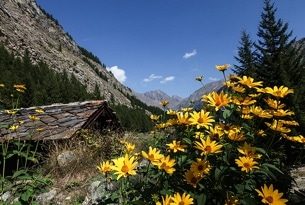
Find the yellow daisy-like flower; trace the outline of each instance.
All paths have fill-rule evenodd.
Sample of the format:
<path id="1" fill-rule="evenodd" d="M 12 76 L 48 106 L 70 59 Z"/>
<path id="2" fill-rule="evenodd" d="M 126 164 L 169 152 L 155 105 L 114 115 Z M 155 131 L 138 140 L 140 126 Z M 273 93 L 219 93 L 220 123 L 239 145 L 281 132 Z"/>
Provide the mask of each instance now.
<path id="1" fill-rule="evenodd" d="M 167 127 L 176 125 L 177 123 L 177 119 L 171 119 L 167 120 L 165 124 L 167 125 Z"/>
<path id="2" fill-rule="evenodd" d="M 239 85 L 235 84 L 237 83 L 232 83 L 230 86 L 231 89 L 236 92 L 240 93 L 244 93 L 246 90 L 243 86 Z"/>
<path id="3" fill-rule="evenodd" d="M 191 116 L 189 120 L 191 125 L 196 125 L 197 129 L 201 129 L 199 128 L 204 127 L 208 129 L 208 127 L 212 125 L 212 122 L 216 122 L 215 121 L 212 116 L 208 115 L 210 114 L 210 112 L 206 112 L 203 110 L 199 111 L 201 112 L 197 112 L 195 111 L 190 114 Z"/>
<path id="4" fill-rule="evenodd" d="M 13 110 L 5 110 L 6 113 L 10 115 L 14 115 L 18 112 L 17 111 L 16 109 L 11 109 Z"/>
<path id="5" fill-rule="evenodd" d="M 187 125 L 191 122 L 189 120 L 189 116 L 188 112 L 179 112 L 175 115 L 177 115 L 177 120 L 178 124 L 183 125 Z"/>
<path id="6" fill-rule="evenodd" d="M 280 100 L 275 100 L 271 98 L 266 98 L 268 99 L 264 99 L 264 100 L 270 108 L 277 109 L 282 109 L 286 106 L 279 101 Z"/>
<path id="7" fill-rule="evenodd" d="M 270 205 L 285 205 L 288 200 L 283 198 L 282 199 L 283 193 L 281 193 L 276 189 L 273 188 L 273 184 L 272 184 L 268 187 L 265 183 L 264 185 L 260 190 L 256 189 L 255 189 L 259 196 L 262 197 L 262 203 Z"/>
<path id="8" fill-rule="evenodd" d="M 200 176 L 207 175 L 211 169 L 211 167 L 210 163 L 206 160 L 204 160 L 197 158 L 196 162 L 193 162 L 191 165 L 191 169 L 190 169 L 193 173 L 196 176 Z"/>
<path id="9" fill-rule="evenodd" d="M 193 199 L 189 194 L 183 193 L 181 196 L 180 193 L 176 193 L 176 195 L 175 193 L 173 197 L 172 195 L 172 203 L 171 201 L 170 205 L 191 205 L 195 203 L 193 203 Z"/>
<path id="10" fill-rule="evenodd" d="M 297 126 L 299 126 L 299 123 L 293 120 L 280 120 L 278 121 L 284 125 Z"/>
<path id="11" fill-rule="evenodd" d="M 224 205 L 239 205 L 240 203 L 239 199 L 235 196 L 230 195 L 232 196 L 227 196 L 227 200 L 226 198 L 225 203 Z"/>
<path id="12" fill-rule="evenodd" d="M 196 174 L 193 174 L 195 173 L 191 170 L 187 170 L 184 176 L 187 183 L 188 184 L 194 187 L 195 189 L 198 183 L 202 178 L 203 177 Z"/>
<path id="13" fill-rule="evenodd" d="M 101 163 L 99 164 L 101 165 L 97 166 L 97 167 L 100 172 L 105 174 L 113 170 L 110 168 L 112 167 L 112 163 L 110 161 L 106 161 Z"/>
<path id="14" fill-rule="evenodd" d="M 162 195 L 162 202 L 156 202 L 156 205 L 170 205 L 170 204 L 172 201 L 172 197 L 168 195 L 167 194 L 164 198 Z"/>
<path id="15" fill-rule="evenodd" d="M 165 156 L 167 157 L 162 157 L 156 164 L 160 170 L 164 170 L 167 173 L 171 175 L 172 174 L 173 174 L 176 169 L 174 167 L 175 163 L 175 159 L 170 159 L 170 156 Z"/>
<path id="16" fill-rule="evenodd" d="M 153 163 L 158 161 L 159 160 L 165 156 L 159 152 L 161 151 L 156 148 L 152 148 L 150 145 L 149 149 L 148 153 L 147 153 L 143 151 L 142 152 L 142 156 L 147 159 L 151 161 Z"/>
<path id="17" fill-rule="evenodd" d="M 23 93 L 24 93 L 26 89 L 25 84 L 16 84 L 13 86 L 16 90 L 17 91 Z"/>
<path id="18" fill-rule="evenodd" d="M 195 137 L 196 139 L 203 138 L 204 137 L 204 133 L 202 132 L 195 132 Z"/>
<path id="19" fill-rule="evenodd" d="M 182 108 L 181 111 L 184 112 L 189 112 L 193 110 L 193 108 L 189 107 L 185 107 L 187 108 Z"/>
<path id="20" fill-rule="evenodd" d="M 177 112 L 174 110 L 170 109 L 166 111 L 166 114 L 169 115 L 176 115 Z"/>
<path id="21" fill-rule="evenodd" d="M 220 153 L 223 145 L 218 144 L 216 141 L 211 141 L 209 135 L 206 140 L 202 139 L 200 139 L 200 142 L 196 141 L 195 144 L 196 145 L 195 148 L 201 151 L 201 155 L 205 155 L 212 154 Z"/>
<path id="22" fill-rule="evenodd" d="M 29 119 L 33 121 L 37 121 L 41 119 L 40 118 L 34 115 L 28 115 Z"/>
<path id="23" fill-rule="evenodd" d="M 261 87 L 263 82 L 262 81 L 256 82 L 254 82 L 254 79 L 250 77 L 246 76 L 242 76 L 244 77 L 238 77 L 239 81 L 237 82 L 239 83 L 246 86 L 250 88 Z"/>
<path id="24" fill-rule="evenodd" d="M 223 72 L 229 68 L 230 66 L 230 64 L 225 64 L 223 65 L 216 65 L 215 67 L 218 71 L 222 71 Z"/>
<path id="25" fill-rule="evenodd" d="M 114 173 L 119 176 L 117 176 L 117 180 L 118 180 L 122 177 L 126 177 L 132 175 L 136 175 L 136 168 L 138 164 L 138 162 L 136 162 L 135 157 L 130 157 L 127 153 L 124 157 L 120 157 L 112 160 L 114 164 L 111 168 L 111 169 L 116 172 Z"/>
<path id="26" fill-rule="evenodd" d="M 166 100 L 162 100 L 161 99 L 160 104 L 162 107 L 166 107 L 169 103 L 170 102 Z"/>
<path id="27" fill-rule="evenodd" d="M 256 154 L 256 150 L 254 146 L 253 148 L 250 144 L 248 144 L 245 142 L 243 146 L 242 146 L 237 149 L 238 151 L 238 152 L 247 157 L 258 158 L 258 159 L 261 158 L 261 155 Z"/>
<path id="28" fill-rule="evenodd" d="M 130 143 L 126 142 L 125 145 L 125 150 L 128 154 L 129 153 L 133 152 L 135 148 L 135 144 Z"/>
<path id="29" fill-rule="evenodd" d="M 206 131 L 208 135 L 213 140 L 219 140 L 224 134 L 224 133 L 220 126 L 218 125 L 213 126 L 215 127 L 208 127 L 210 128 Z"/>
<path id="30" fill-rule="evenodd" d="M 184 152 L 186 147 L 186 145 L 182 145 L 180 141 L 173 140 L 172 143 L 166 144 L 169 148 L 171 150 L 175 153 L 179 151 Z"/>
<path id="31" fill-rule="evenodd" d="M 256 134 L 261 137 L 265 137 L 266 135 L 264 130 L 258 130 Z"/>
<path id="32" fill-rule="evenodd" d="M 296 114 L 293 112 L 288 110 L 278 109 L 276 110 L 272 110 L 272 114 L 277 117 L 281 117 L 290 116 Z"/>
<path id="33" fill-rule="evenodd" d="M 0 86 L 1 88 L 5 87 L 5 85 L 1 83 Z"/>
<path id="34" fill-rule="evenodd" d="M 291 141 L 305 144 L 305 137 L 301 135 L 293 136 L 289 136 L 285 134 L 282 134 L 282 136 L 286 139 Z"/>
<path id="35" fill-rule="evenodd" d="M 233 103 L 240 106 L 248 106 L 253 104 L 256 103 L 256 100 L 252 99 L 253 98 L 246 96 L 248 97 L 243 98 L 239 97 L 235 97 L 232 99 L 232 103 Z"/>
<path id="36" fill-rule="evenodd" d="M 287 133 L 291 132 L 291 129 L 288 128 L 283 126 L 283 122 L 282 124 L 281 122 L 277 120 L 273 120 L 272 124 L 267 122 L 264 123 L 271 129 L 275 131 L 281 132 L 283 133 Z"/>
<path id="37" fill-rule="evenodd" d="M 283 98 L 287 95 L 291 93 L 294 93 L 293 89 L 289 89 L 289 88 L 284 86 L 280 86 L 280 87 L 274 86 L 273 88 L 269 87 L 267 87 L 263 90 L 264 92 L 265 93 L 270 94 L 276 97 Z"/>
<path id="38" fill-rule="evenodd" d="M 15 132 L 16 132 L 19 127 L 19 125 L 11 125 L 9 128 L 10 131 Z"/>
<path id="39" fill-rule="evenodd" d="M 220 108 L 227 106 L 230 102 L 231 100 L 228 94 L 226 94 L 223 92 L 222 92 L 219 94 L 215 92 L 212 92 L 207 95 L 202 96 L 202 101 L 207 102 L 209 106 L 214 107 L 217 112 Z"/>
<path id="40" fill-rule="evenodd" d="M 253 170 L 253 169 L 257 169 L 259 167 L 255 166 L 255 165 L 259 164 L 253 159 L 255 158 L 249 157 L 240 157 L 237 159 L 235 159 L 235 163 L 241 168 L 241 171 L 243 171 L 247 173 Z"/>
<path id="41" fill-rule="evenodd" d="M 252 113 L 258 117 L 263 118 L 271 118 L 274 116 L 268 112 L 269 111 L 264 110 L 259 106 L 254 106 L 250 108 L 251 113 Z"/>
<path id="42" fill-rule="evenodd" d="M 246 139 L 244 134 L 241 129 L 242 128 L 233 127 L 235 128 L 233 128 L 229 130 L 227 135 L 230 140 L 235 141 L 242 141 Z"/>
<path id="43" fill-rule="evenodd" d="M 158 121 L 160 117 L 159 115 L 150 115 L 150 119 L 153 121 Z"/>

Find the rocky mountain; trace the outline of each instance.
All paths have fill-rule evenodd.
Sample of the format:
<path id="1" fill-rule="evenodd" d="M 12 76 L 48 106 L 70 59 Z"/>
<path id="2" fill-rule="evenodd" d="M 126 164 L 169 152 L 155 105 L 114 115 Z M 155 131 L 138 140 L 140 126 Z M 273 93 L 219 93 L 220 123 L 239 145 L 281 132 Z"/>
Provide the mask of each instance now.
<path id="1" fill-rule="evenodd" d="M 85 49 L 80 47 L 73 39 L 53 17 L 45 11 L 33 0 L 0 0 L 0 42 L 8 49 L 16 55 L 23 56 L 24 52 L 28 51 L 32 61 L 36 63 L 43 60 L 51 68 L 58 72 L 66 71 L 69 75 L 74 74 L 78 81 L 87 86 L 88 92 L 93 92 L 96 84 L 99 88 L 106 101 L 111 99 L 118 103 L 126 105 L 131 105 L 130 96 L 133 95 L 131 90 L 116 80 L 112 73 L 107 71 L 104 64 L 100 62 L 98 58 Z"/>
<path id="2" fill-rule="evenodd" d="M 168 107 L 171 108 L 175 108 L 180 102 L 183 98 L 175 95 L 174 96 L 170 96 L 162 91 L 160 90 L 153 90 L 155 91 L 151 91 L 143 93 L 137 93 L 135 94 L 137 98 L 148 105 L 153 106 L 159 107 L 161 108 L 160 102 L 161 100 L 165 100 L 169 101 L 169 103 Z"/>
<path id="3" fill-rule="evenodd" d="M 193 107 L 194 106 L 196 107 L 202 105 L 201 100 L 200 100 L 202 96 L 203 95 L 213 91 L 217 91 L 221 89 L 223 86 L 224 81 L 222 80 L 219 81 L 211 82 L 204 85 L 204 86 L 197 90 L 188 97 L 182 100 L 175 108 L 178 109 L 183 107 L 187 107 L 189 106 Z"/>

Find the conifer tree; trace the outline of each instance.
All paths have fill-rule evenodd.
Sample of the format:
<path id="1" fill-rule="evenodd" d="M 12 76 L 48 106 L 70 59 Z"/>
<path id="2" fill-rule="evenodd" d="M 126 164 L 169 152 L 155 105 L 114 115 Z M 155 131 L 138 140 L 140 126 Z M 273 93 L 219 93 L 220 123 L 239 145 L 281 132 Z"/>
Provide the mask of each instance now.
<path id="1" fill-rule="evenodd" d="M 256 77 L 255 62 L 255 58 L 253 50 L 253 46 L 254 44 L 251 40 L 249 34 L 245 32 L 247 31 L 242 31 L 241 35 L 240 46 L 239 48 L 238 46 L 238 56 L 236 57 L 235 58 L 239 65 L 234 65 L 233 72 L 240 76 L 247 75 L 245 76 L 249 76 Z"/>

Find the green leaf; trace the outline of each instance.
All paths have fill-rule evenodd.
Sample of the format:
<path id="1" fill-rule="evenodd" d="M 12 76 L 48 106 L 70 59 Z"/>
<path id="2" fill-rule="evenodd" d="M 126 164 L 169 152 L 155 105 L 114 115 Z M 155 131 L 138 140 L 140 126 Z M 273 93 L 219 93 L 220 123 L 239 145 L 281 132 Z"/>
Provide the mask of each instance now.
<path id="1" fill-rule="evenodd" d="M 188 138 L 183 138 L 183 141 L 190 145 L 192 145 L 192 140 Z"/>
<path id="2" fill-rule="evenodd" d="M 27 174 L 26 170 L 21 170 L 14 172 L 14 173 L 12 177 L 12 178 L 16 178 L 22 175 L 26 175 Z"/>
<path id="3" fill-rule="evenodd" d="M 232 113 L 232 110 L 225 109 L 223 112 L 223 118 L 226 119 L 230 117 Z"/>
<path id="4" fill-rule="evenodd" d="M 279 169 L 275 166 L 271 164 L 265 163 L 264 162 L 263 166 L 267 166 L 267 167 L 280 173 L 284 175 L 284 173 Z"/>
<path id="5" fill-rule="evenodd" d="M 194 198 L 197 200 L 197 204 L 200 205 L 205 205 L 206 203 L 207 198 L 205 194 L 203 193 L 198 196 Z"/>

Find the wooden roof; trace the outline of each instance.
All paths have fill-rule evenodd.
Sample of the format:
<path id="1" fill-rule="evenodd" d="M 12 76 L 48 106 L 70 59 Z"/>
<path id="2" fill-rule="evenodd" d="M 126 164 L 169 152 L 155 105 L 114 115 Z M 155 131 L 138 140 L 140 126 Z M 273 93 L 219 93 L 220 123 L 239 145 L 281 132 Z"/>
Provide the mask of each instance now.
<path id="1" fill-rule="evenodd" d="M 95 121 L 101 117 L 105 120 L 105 124 L 111 124 L 119 127 L 119 123 L 112 109 L 107 105 L 106 101 L 86 101 L 84 102 L 77 102 L 66 104 L 55 104 L 47 106 L 25 108 L 19 109 L 17 113 L 13 116 L 4 111 L 0 111 L 0 141 L 7 140 L 13 138 L 20 138 L 22 140 L 40 140 L 61 139 L 71 138 L 77 130 L 90 128 L 93 125 Z M 15 133 L 7 128 L 13 124 L 18 124 L 19 120 L 24 122 L 20 126 Z M 33 121 L 29 119 L 29 115 L 34 115 L 40 118 L 38 121 Z M 35 110 L 39 108 L 43 109 L 44 113 L 38 114 Z"/>

